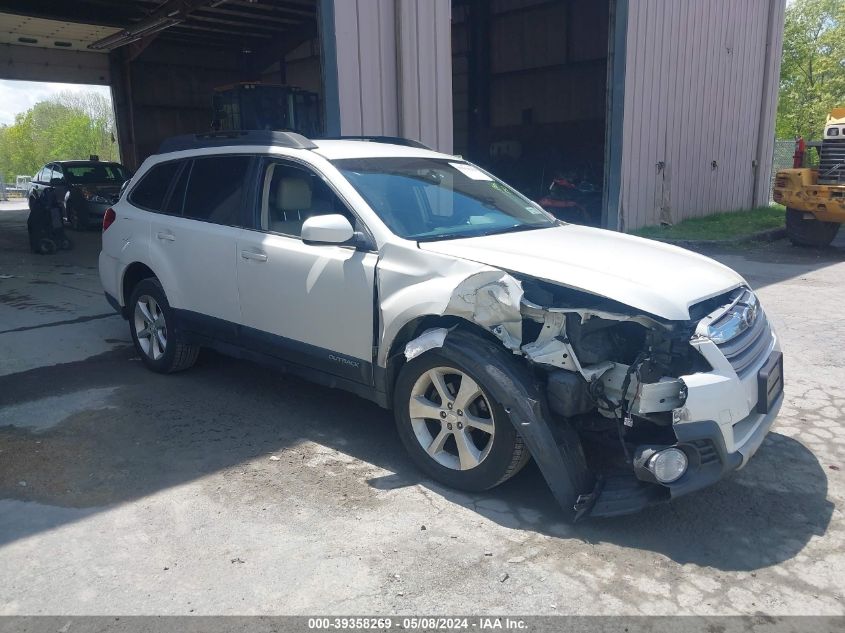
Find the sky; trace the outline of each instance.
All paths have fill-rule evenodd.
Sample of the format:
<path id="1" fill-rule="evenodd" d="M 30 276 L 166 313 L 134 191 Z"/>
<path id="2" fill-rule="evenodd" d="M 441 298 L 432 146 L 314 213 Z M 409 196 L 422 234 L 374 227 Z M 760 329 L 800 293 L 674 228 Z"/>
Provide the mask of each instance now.
<path id="1" fill-rule="evenodd" d="M 15 114 L 26 111 L 38 102 L 47 99 L 56 94 L 64 91 L 81 92 L 97 92 L 111 99 L 110 87 L 104 86 L 56 83 L 31 82 L 26 81 L 0 80 L 0 125 L 13 123 Z"/>

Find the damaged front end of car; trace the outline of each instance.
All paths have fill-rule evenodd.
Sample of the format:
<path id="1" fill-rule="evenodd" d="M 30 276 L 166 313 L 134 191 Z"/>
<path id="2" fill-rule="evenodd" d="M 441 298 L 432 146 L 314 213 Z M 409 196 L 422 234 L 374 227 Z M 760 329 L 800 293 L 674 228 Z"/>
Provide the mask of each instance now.
<path id="1" fill-rule="evenodd" d="M 514 412 L 510 415 L 558 501 L 577 519 L 584 516 L 610 516 L 630 513 L 713 484 L 727 473 L 743 466 L 764 439 L 782 401 L 782 363 L 777 341 L 752 291 L 740 286 L 691 306 L 687 321 L 669 320 L 584 291 L 548 282 L 489 270 L 467 277 L 456 287 L 443 314 L 456 316 L 482 327 L 516 357 L 525 371 L 507 379 L 508 387 L 494 395 Z M 408 358 L 434 347 L 461 344 L 460 337 L 443 327 L 426 331 L 405 346 Z M 518 387 L 520 380 L 534 385 Z"/>

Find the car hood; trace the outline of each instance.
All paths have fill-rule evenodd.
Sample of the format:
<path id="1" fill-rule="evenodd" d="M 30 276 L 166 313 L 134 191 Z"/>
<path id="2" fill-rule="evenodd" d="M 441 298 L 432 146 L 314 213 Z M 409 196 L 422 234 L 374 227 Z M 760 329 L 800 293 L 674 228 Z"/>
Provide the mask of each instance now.
<path id="1" fill-rule="evenodd" d="M 452 240 L 420 243 L 420 249 L 476 262 L 570 287 L 613 300 L 668 320 L 688 320 L 690 306 L 735 288 L 745 283 L 741 276 L 729 268 L 709 258 L 675 246 L 611 231 L 569 224 L 552 228 Z"/>

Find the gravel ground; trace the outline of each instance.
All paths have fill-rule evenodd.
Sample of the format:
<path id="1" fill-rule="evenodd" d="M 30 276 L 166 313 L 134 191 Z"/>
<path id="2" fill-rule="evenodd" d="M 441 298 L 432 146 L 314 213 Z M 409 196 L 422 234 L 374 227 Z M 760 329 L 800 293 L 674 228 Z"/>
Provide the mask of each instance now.
<path id="1" fill-rule="evenodd" d="M 305 614 L 309 613 L 730 614 L 845 614 L 845 525 L 842 514 L 845 491 L 845 362 L 841 345 L 845 337 L 845 231 L 833 249 L 802 251 L 782 242 L 714 253 L 717 258 L 740 271 L 756 288 L 782 340 L 786 361 L 786 401 L 776 426 L 747 468 L 706 491 L 633 516 L 568 525 L 560 521 L 554 501 L 533 465 L 499 489 L 478 495 L 457 494 L 421 477 L 404 455 L 389 414 L 364 400 L 211 353 L 203 353 L 195 370 L 169 377 L 146 372 L 130 348 L 127 325 L 105 304 L 96 271 L 98 233 L 72 234 L 78 248 L 50 257 L 27 252 L 24 212 L 2 205 L 0 217 L 0 614 Z"/>

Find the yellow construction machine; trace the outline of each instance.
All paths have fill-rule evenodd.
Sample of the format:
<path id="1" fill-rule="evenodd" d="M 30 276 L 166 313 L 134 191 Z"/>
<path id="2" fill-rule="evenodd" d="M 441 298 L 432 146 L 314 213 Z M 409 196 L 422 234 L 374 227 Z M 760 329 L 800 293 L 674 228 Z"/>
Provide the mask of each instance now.
<path id="1" fill-rule="evenodd" d="M 812 143 L 819 149 L 819 163 L 817 168 L 803 167 L 805 146 L 803 140 L 798 140 L 793 168 L 781 170 L 776 173 L 773 194 L 774 201 L 786 206 L 786 227 L 788 236 L 795 245 L 816 247 L 829 245 L 835 237 L 841 224 L 845 222 L 845 107 L 832 109 L 827 119 L 821 143 Z"/>

